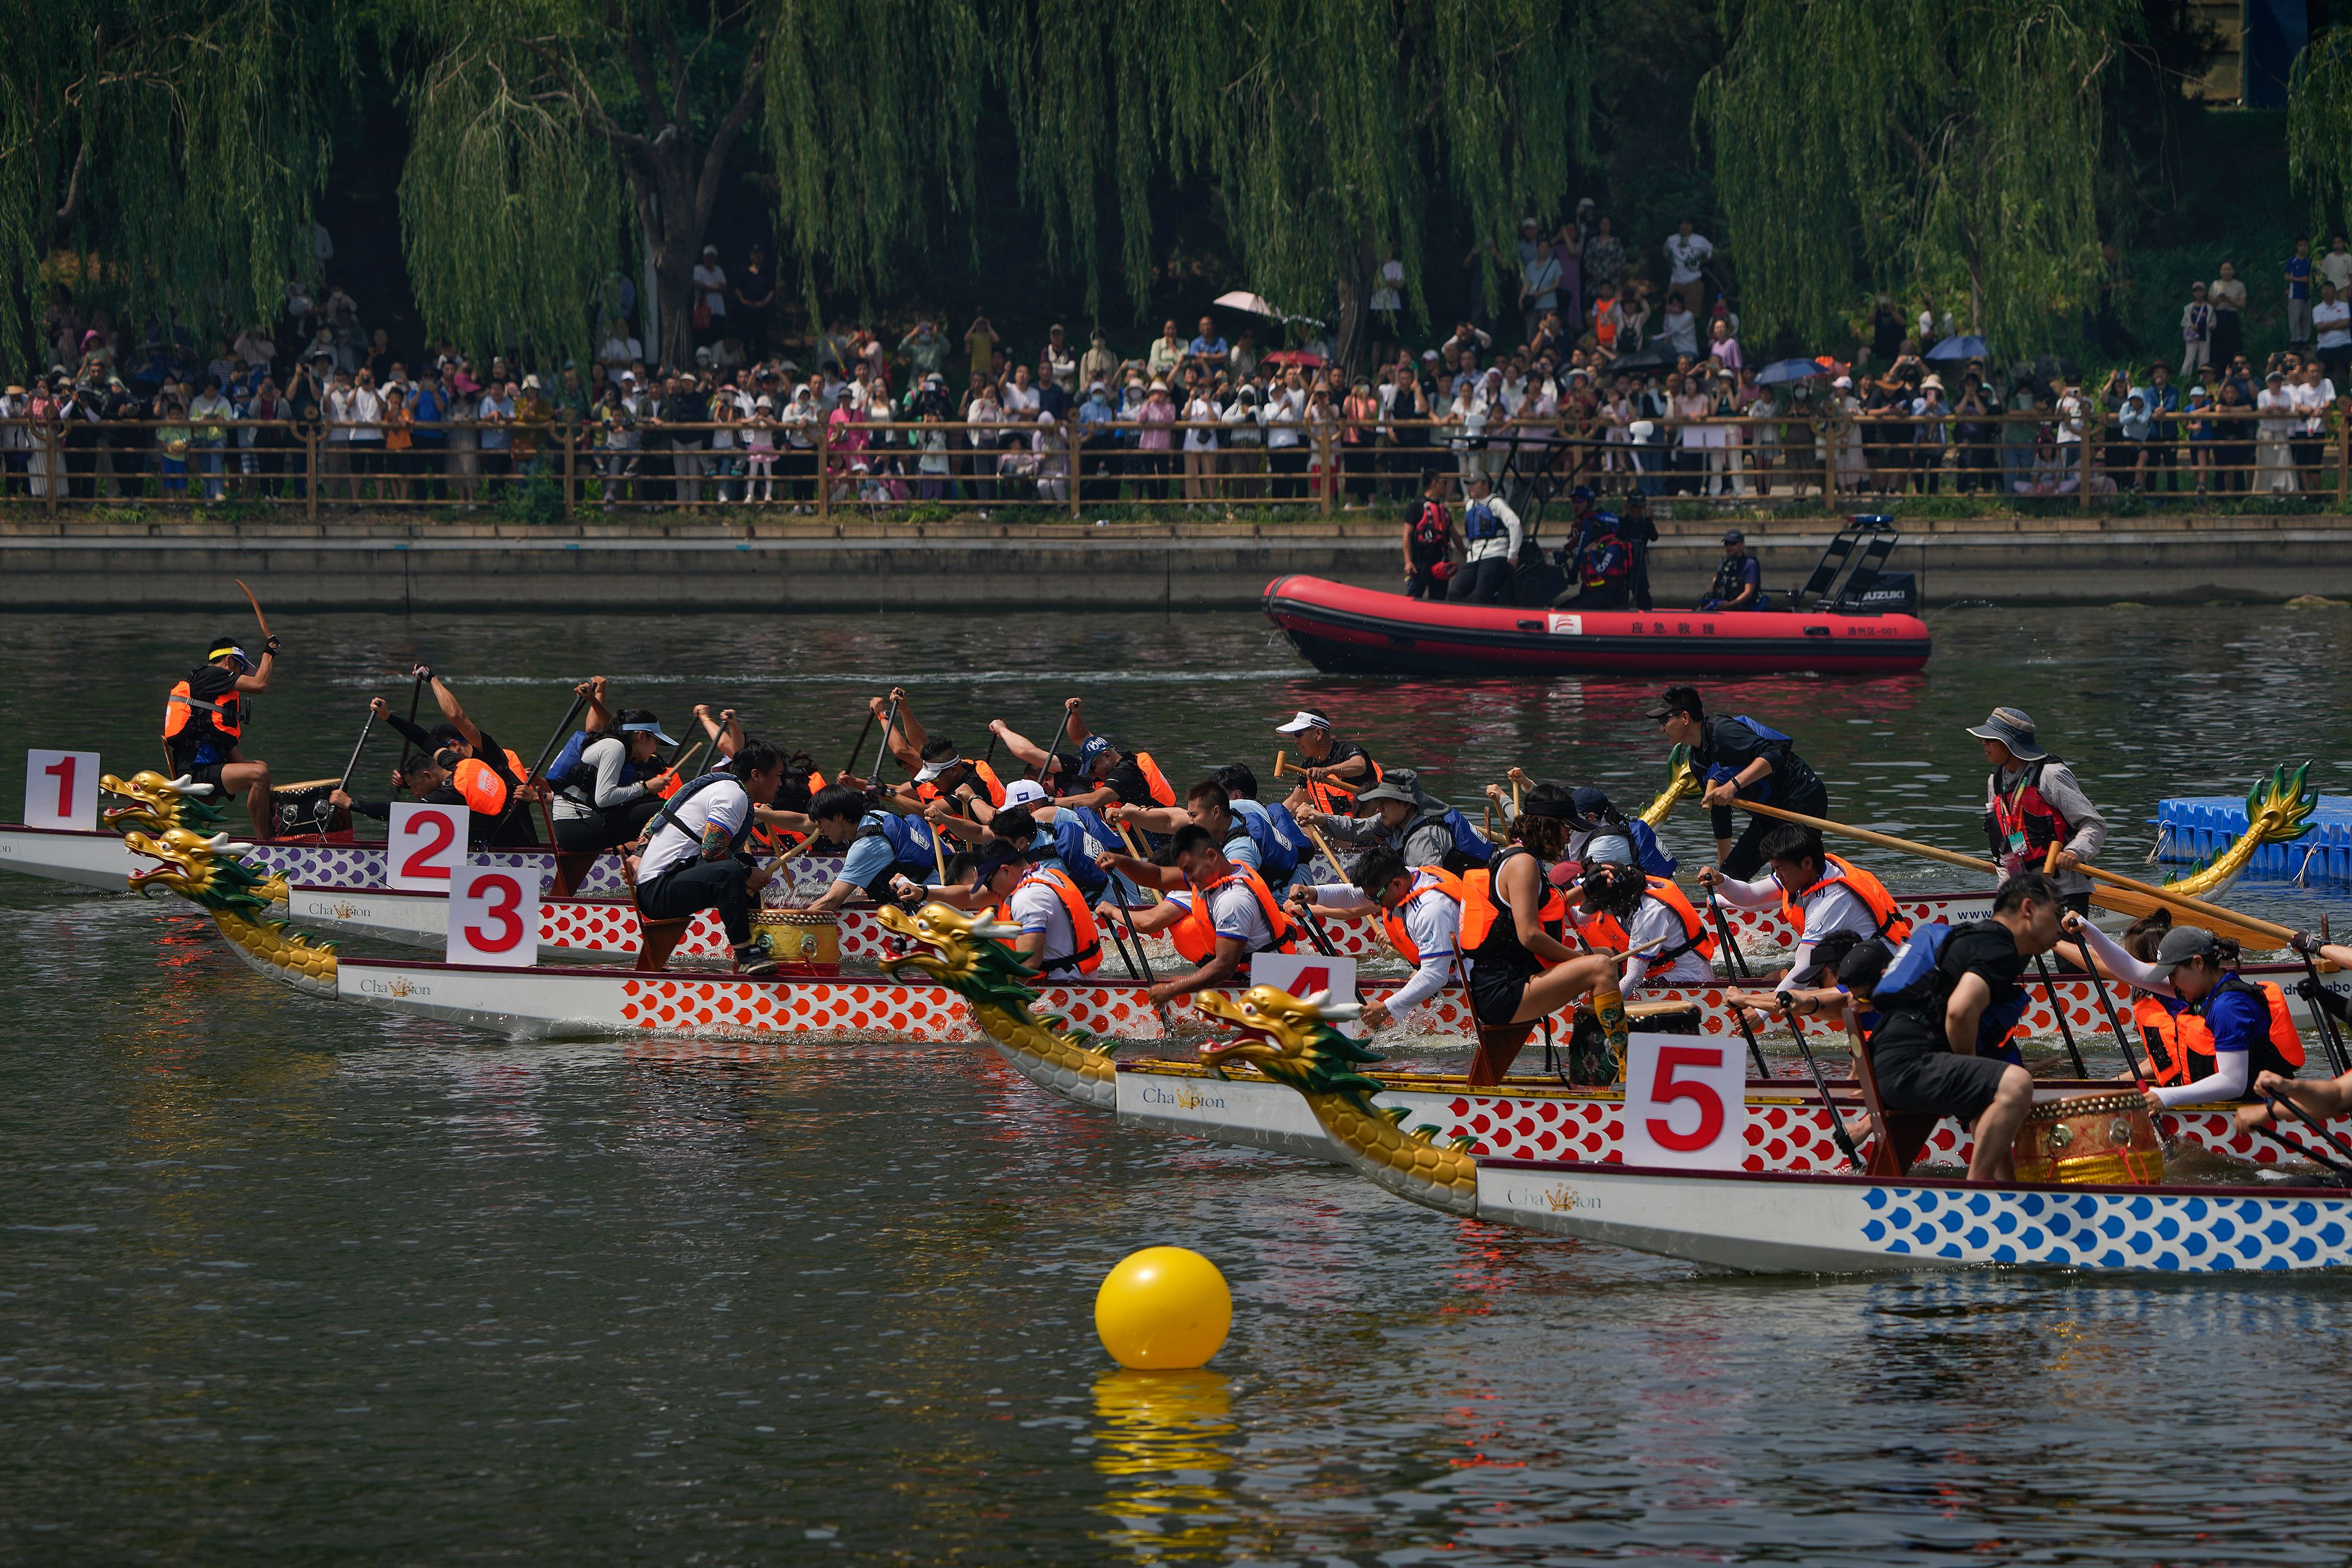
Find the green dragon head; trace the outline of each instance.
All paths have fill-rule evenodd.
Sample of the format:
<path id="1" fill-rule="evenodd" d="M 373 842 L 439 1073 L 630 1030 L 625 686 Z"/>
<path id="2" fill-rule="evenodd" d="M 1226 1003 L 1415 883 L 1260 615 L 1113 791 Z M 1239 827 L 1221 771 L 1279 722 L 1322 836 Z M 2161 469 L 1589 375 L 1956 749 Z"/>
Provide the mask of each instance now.
<path id="1" fill-rule="evenodd" d="M 105 826 L 121 834 L 135 829 L 160 836 L 182 828 L 208 834 L 223 823 L 225 812 L 205 798 L 215 793 L 212 786 L 196 784 L 189 775 L 172 780 L 154 771 L 142 771 L 126 782 L 112 774 L 102 775 L 100 785 L 105 793 L 129 800 L 131 804 L 108 809 L 102 814 Z"/>
<path id="2" fill-rule="evenodd" d="M 133 853 L 164 862 L 163 866 L 131 872 L 128 885 L 144 896 L 158 888 L 173 891 L 210 911 L 239 916 L 261 923 L 272 923 L 266 919 L 271 900 L 265 890 L 272 879 L 243 865 L 239 858 L 248 846 L 233 846 L 225 831 L 207 837 L 185 827 L 173 827 L 157 836 L 136 831 L 124 834 L 125 844 Z"/>
<path id="3" fill-rule="evenodd" d="M 1202 1062 L 1215 1069 L 1229 1060 L 1244 1060 L 1266 1075 L 1304 1092 L 1335 1094 L 1347 1099 L 1368 1116 L 1381 1115 L 1369 1101 L 1383 1086 L 1355 1070 L 1358 1066 L 1384 1059 L 1339 1032 L 1331 1025 L 1354 1018 L 1360 1010 L 1356 1004 L 1333 1004 L 1328 992 L 1302 999 L 1271 985 L 1260 984 L 1233 998 L 1213 991 L 1197 992 L 1192 999 L 1200 1011 L 1240 1030 L 1242 1037 L 1223 1045 L 1202 1047 Z"/>
<path id="4" fill-rule="evenodd" d="M 996 921 L 991 914 L 972 914 L 940 902 L 929 902 L 911 915 L 894 906 L 882 906 L 877 916 L 886 929 L 914 945 L 911 951 L 883 959 L 882 969 L 895 976 L 908 968 L 931 976 L 971 1003 L 996 1006 L 1013 1016 L 1056 1030 L 1064 1021 L 1049 1015 L 1040 1019 L 1031 1009 L 1038 977 L 1031 962 L 1005 944 L 1020 934 L 1019 928 Z"/>
<path id="5" fill-rule="evenodd" d="M 2245 796 L 2248 829 L 2211 858 L 2200 862 L 2185 876 L 2166 878 L 2164 885 L 2194 896 L 2206 896 L 2225 889 L 2252 861 L 2255 853 L 2263 846 L 2290 844 L 2305 837 L 2320 798 L 2307 787 L 2306 778 L 2311 763 L 2307 762 L 2290 774 L 2282 763 L 2267 779 L 2259 779 Z"/>

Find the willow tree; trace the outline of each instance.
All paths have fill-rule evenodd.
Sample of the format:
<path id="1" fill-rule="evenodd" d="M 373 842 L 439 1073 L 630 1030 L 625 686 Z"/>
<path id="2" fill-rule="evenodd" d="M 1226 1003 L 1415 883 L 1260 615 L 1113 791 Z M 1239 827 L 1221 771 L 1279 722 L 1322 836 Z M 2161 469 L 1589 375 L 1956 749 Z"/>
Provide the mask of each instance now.
<path id="1" fill-rule="evenodd" d="M 137 318 L 152 313 L 198 333 L 276 318 L 289 276 L 311 270 L 310 209 L 327 174 L 328 147 L 319 109 L 349 76 L 350 5 L 340 0 L 55 0 L 24 15 L 0 56 L 0 296 L 8 309 L 1 354 L 28 358 L 46 274 Z"/>
<path id="2" fill-rule="evenodd" d="M 1024 195 L 1044 218 L 1049 255 L 1077 264 L 1093 304 L 1101 287 L 1095 250 L 1106 195 L 1115 205 L 1124 280 L 1139 301 L 1150 278 L 1157 216 L 1171 184 L 1198 179 L 1211 191 L 1230 249 L 1255 290 L 1292 310 L 1338 309 L 1341 357 L 1353 360 L 1376 250 L 1391 246 L 1406 259 L 1411 309 L 1423 312 L 1420 277 L 1432 216 L 1459 217 L 1481 239 L 1507 241 L 1526 212 L 1557 213 L 1586 140 L 1586 7 L 1577 0 L 1172 0 L 1154 5 L 1087 4 L 1087 0 L 1003 0 L 989 18 L 995 72 L 1011 110 Z"/>
<path id="3" fill-rule="evenodd" d="M 2324 32 L 2298 55 L 2291 76 L 2286 135 L 2290 174 L 2296 187 L 2313 201 L 2315 231 L 2352 229 L 2352 27 L 2337 26 Z"/>
<path id="4" fill-rule="evenodd" d="M 2130 0 L 1722 0 L 1727 56 L 1704 84 L 1697 118 L 1713 153 L 1715 184 L 1740 276 L 1748 333 L 1785 330 L 1813 344 L 1840 336 L 1863 287 L 1938 287 L 1949 306 L 1965 290 L 1968 321 L 2006 352 L 2034 349 L 2095 285 L 2100 261 L 2096 191 L 2104 129 L 2102 82 L 2139 23 Z"/>

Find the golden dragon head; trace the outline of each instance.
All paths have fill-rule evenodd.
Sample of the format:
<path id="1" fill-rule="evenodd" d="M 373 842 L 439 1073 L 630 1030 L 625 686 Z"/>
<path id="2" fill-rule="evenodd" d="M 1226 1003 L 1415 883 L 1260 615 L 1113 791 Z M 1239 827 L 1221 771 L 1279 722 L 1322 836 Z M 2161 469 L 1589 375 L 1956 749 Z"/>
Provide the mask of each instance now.
<path id="1" fill-rule="evenodd" d="M 127 782 L 111 773 L 102 776 L 100 786 L 107 794 L 126 799 L 131 804 L 110 808 L 102 814 L 106 826 L 124 834 L 135 828 L 160 835 L 176 828 L 214 829 L 223 819 L 223 812 L 206 799 L 215 793 L 213 786 L 195 784 L 189 774 L 173 780 L 153 771 L 141 771 Z"/>
<path id="2" fill-rule="evenodd" d="M 2307 762 L 2290 774 L 2282 763 L 2267 779 L 2258 780 L 2245 797 L 2248 829 L 2213 858 L 2179 879 L 2167 878 L 2165 887 L 2197 897 L 2221 892 L 2242 873 L 2263 846 L 2290 844 L 2308 833 L 2309 820 L 2320 804 L 2318 795 L 2308 788 L 2306 779 L 2311 763 Z"/>
<path id="3" fill-rule="evenodd" d="M 1654 828 L 1662 825 L 1676 804 L 1685 798 L 1696 798 L 1703 790 L 1705 782 L 1693 763 L 1687 745 L 1676 744 L 1670 752 L 1667 768 L 1668 783 L 1639 815 L 1639 819 Z"/>
<path id="4" fill-rule="evenodd" d="M 133 830 L 124 835 L 125 845 L 135 854 L 164 862 L 162 867 L 133 871 L 128 879 L 131 889 L 144 895 L 159 888 L 172 891 L 209 910 L 260 919 L 270 902 L 263 890 L 268 879 L 241 863 L 239 858 L 247 847 L 232 845 L 226 831 L 208 837 L 185 827 L 173 827 L 157 836 Z"/>
<path id="5" fill-rule="evenodd" d="M 1234 998 L 1212 990 L 1193 994 L 1198 1010 L 1235 1028 L 1242 1037 L 1223 1045 L 1202 1047 L 1202 1060 L 1214 1068 L 1230 1060 L 1244 1060 L 1270 1077 L 1304 1091 L 1335 1093 L 1361 1101 L 1370 1114 L 1369 1097 L 1381 1086 L 1354 1070 L 1357 1065 L 1383 1059 L 1341 1034 L 1331 1025 L 1355 1018 L 1360 1010 L 1356 1004 L 1334 1004 L 1323 991 L 1303 999 L 1271 985 L 1259 984 Z"/>
<path id="6" fill-rule="evenodd" d="M 893 975 L 910 968 L 932 977 L 974 1004 L 989 1004 L 1042 1026 L 1060 1026 L 1060 1018 L 1038 1018 L 1031 1012 L 1037 975 L 1031 963 L 1006 944 L 1020 935 L 1019 928 L 997 921 L 991 914 L 961 911 L 941 902 L 929 902 L 911 915 L 894 906 L 882 906 L 877 916 L 886 929 L 912 944 L 912 950 L 883 959 L 882 967 Z"/>

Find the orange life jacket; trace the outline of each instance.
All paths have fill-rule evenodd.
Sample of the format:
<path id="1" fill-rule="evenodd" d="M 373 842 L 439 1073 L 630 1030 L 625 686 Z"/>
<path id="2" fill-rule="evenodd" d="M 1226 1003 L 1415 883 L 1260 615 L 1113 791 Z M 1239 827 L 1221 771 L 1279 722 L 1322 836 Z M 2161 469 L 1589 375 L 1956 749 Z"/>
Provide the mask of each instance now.
<path id="1" fill-rule="evenodd" d="M 2158 1086 L 2176 1087 L 2195 1081 L 2215 1071 L 2217 1053 L 2210 1027 L 2202 1015 L 2189 1011 L 2174 1012 L 2155 996 L 2144 994 L 2136 996 L 2133 1008 L 2134 1025 L 2139 1031 Z M 2261 993 L 2269 1012 L 2271 1046 L 2290 1067 L 2298 1069 L 2306 1062 L 2305 1047 L 2291 1016 L 2283 988 L 2272 981 L 2249 983 Z M 2260 1070 L 2260 1064 L 2250 1063 L 2250 1070 Z"/>
<path id="2" fill-rule="evenodd" d="M 1099 930 L 1091 909 L 1067 875 L 1054 868 L 1042 866 L 1032 868 L 1016 886 L 1015 891 L 1033 882 L 1043 882 L 1054 891 L 1061 902 L 1071 925 L 1076 950 L 1069 962 L 1074 962 L 1082 974 L 1092 974 L 1101 967 L 1103 956 Z M 1013 924 L 1009 900 L 993 911 L 1001 923 Z M 1009 949 L 1014 946 L 1013 940 L 1002 939 Z"/>
<path id="3" fill-rule="evenodd" d="M 1717 939 L 1673 879 L 1645 874 L 1646 896 L 1657 899 L 1675 913 L 1683 925 L 1684 942 L 1648 953 L 1647 962 L 1651 969 L 1663 969 L 1687 952 L 1696 952 L 1711 963 L 1719 950 Z M 1580 928 L 1597 945 L 1619 952 L 1628 951 L 1633 943 L 1619 920 L 1603 911 L 1579 922 Z"/>
<path id="4" fill-rule="evenodd" d="M 1463 890 L 1463 910 L 1459 936 L 1459 950 L 1466 955 L 1484 944 L 1500 914 L 1499 906 L 1492 900 L 1492 863 L 1487 867 L 1475 868 L 1462 875 L 1458 882 Z M 1557 939 L 1563 931 L 1570 913 L 1564 894 L 1547 881 L 1538 881 L 1545 894 L 1538 911 L 1538 924 Z M 1534 961 L 1543 968 L 1552 967 L 1551 962 L 1537 956 Z"/>
<path id="5" fill-rule="evenodd" d="M 992 808 L 1002 809 L 1004 799 L 1004 788 L 988 763 L 976 760 L 971 764 Z M 935 783 L 919 783 L 915 786 L 919 798 L 926 802 L 948 798 Z M 812 791 L 824 787 L 814 773 L 811 775 Z"/>
<path id="6" fill-rule="evenodd" d="M 1234 864 L 1230 876 L 1196 889 L 1192 906 L 1182 920 L 1170 929 L 1170 938 L 1181 955 L 1195 964 L 1207 963 L 1215 953 L 1216 937 L 1211 906 L 1213 895 L 1234 881 L 1241 881 L 1251 889 L 1275 941 L 1271 951 L 1287 953 L 1296 952 L 1296 933 L 1264 881 L 1250 867 Z"/>
<path id="7" fill-rule="evenodd" d="M 1152 802 L 1157 805 L 1164 808 L 1176 806 L 1179 799 L 1149 752 L 1134 752 L 1134 760 L 1144 776 Z M 994 792 L 996 804 L 1001 804 L 1002 792 L 1000 788 Z"/>
<path id="8" fill-rule="evenodd" d="M 1370 778 L 1345 787 L 1318 781 L 1309 782 L 1306 786 L 1317 810 L 1326 815 L 1347 816 L 1355 814 L 1354 795 L 1382 781 L 1383 772 L 1376 761 L 1360 749 L 1360 753 L 1370 767 Z"/>
<path id="9" fill-rule="evenodd" d="M 1911 922 L 1903 918 L 1892 895 L 1873 874 L 1832 853 L 1825 857 L 1828 864 L 1819 880 L 1793 896 L 1783 888 L 1782 915 L 1792 924 L 1802 930 L 1802 904 L 1815 893 L 1842 882 L 1864 902 L 1877 923 L 1876 935 L 1895 945 L 1906 940 L 1912 930 Z"/>
<path id="10" fill-rule="evenodd" d="M 174 685 L 168 696 L 163 735 L 166 741 L 176 737 L 193 722 L 205 722 L 229 741 L 236 742 L 241 735 L 242 700 L 233 689 L 222 703 L 202 701 L 193 699 L 190 681 L 184 678 Z M 205 716 L 201 721 L 196 719 L 198 712 Z"/>
<path id="11" fill-rule="evenodd" d="M 1416 943 L 1412 941 L 1403 914 L 1407 907 L 1423 897 L 1447 898 L 1456 905 L 1458 912 L 1465 912 L 1469 895 L 1462 879 L 1437 865 L 1415 868 L 1413 888 L 1396 907 L 1383 913 L 1383 922 L 1390 942 L 1406 963 L 1418 966 L 1422 959 Z M 1490 924 L 1495 912 L 1490 902 L 1486 906 L 1486 919 Z M 1462 946 L 1461 940 L 1457 935 L 1457 953 Z"/>
<path id="12" fill-rule="evenodd" d="M 453 785 L 474 814 L 494 818 L 504 810 L 508 803 L 509 790 L 505 781 L 488 764 L 478 758 L 468 757 L 458 762 L 452 776 Z"/>

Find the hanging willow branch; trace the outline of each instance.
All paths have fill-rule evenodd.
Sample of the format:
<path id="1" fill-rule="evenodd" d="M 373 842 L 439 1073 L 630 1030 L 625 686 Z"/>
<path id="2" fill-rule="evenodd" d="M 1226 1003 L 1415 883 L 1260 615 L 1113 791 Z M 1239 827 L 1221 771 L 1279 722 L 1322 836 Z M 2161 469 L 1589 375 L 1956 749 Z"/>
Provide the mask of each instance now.
<path id="1" fill-rule="evenodd" d="M 2291 77 L 2286 136 L 2290 178 L 2313 203 L 2314 230 L 2321 233 L 2352 227 L 2352 28 L 2338 26 L 2312 41 L 2296 58 Z"/>
<path id="2" fill-rule="evenodd" d="M 2138 35 L 2137 11 L 2122 0 L 1725 0 L 1727 58 L 1703 84 L 1697 122 L 1715 155 L 1715 181 L 1741 270 L 1743 311 L 1766 333 L 1786 329 L 1809 344 L 1836 341 L 1861 292 L 1874 286 L 1931 291 L 2008 353 L 2038 351 L 2094 284 L 2098 262 L 2097 180 L 2104 127 L 2100 89 L 2122 43 Z"/>

